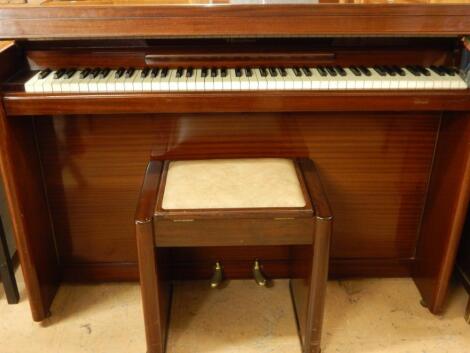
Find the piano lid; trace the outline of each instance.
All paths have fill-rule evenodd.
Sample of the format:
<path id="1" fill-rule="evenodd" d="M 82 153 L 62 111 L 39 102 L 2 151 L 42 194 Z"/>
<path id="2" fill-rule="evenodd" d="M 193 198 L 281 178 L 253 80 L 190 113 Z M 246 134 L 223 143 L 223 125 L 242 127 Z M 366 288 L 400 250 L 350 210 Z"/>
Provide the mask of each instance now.
<path id="1" fill-rule="evenodd" d="M 45 0 L 24 0 L 0 0 L 0 39 L 20 39 L 130 38 L 199 37 L 236 37 L 347 36 L 451 36 L 470 34 L 470 0 Z"/>
<path id="2" fill-rule="evenodd" d="M 392 5 L 396 4 L 409 5 L 432 5 L 455 4 L 470 4 L 470 0 L 44 0 L 29 0 L 27 4 L 38 4 L 44 6 L 90 6 L 95 5 L 120 6 L 124 5 L 143 6 L 173 6 L 184 5 L 188 6 L 192 5 L 197 6 L 224 5 L 296 5 L 300 4 L 307 5 L 330 4 L 341 5 L 365 5 L 369 4 L 382 5 Z M 5 3 L 20 4 L 23 0 L 0 0 L 0 4 Z"/>

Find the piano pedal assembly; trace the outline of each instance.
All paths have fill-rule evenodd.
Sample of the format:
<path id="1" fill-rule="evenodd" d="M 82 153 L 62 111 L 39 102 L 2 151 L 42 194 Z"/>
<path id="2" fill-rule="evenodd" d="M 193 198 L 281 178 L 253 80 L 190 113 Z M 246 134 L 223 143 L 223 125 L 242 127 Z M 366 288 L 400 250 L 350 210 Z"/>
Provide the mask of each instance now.
<path id="1" fill-rule="evenodd" d="M 210 281 L 210 287 L 214 289 L 219 288 L 223 280 L 223 268 L 221 265 L 219 261 L 217 261 L 214 266 L 214 271 L 212 277 Z"/>
<path id="2" fill-rule="evenodd" d="M 258 286 L 267 288 L 271 287 L 271 281 L 266 277 L 262 271 L 262 265 L 261 267 L 260 262 L 257 258 L 253 263 L 252 274 L 253 272 L 253 277 L 255 281 Z M 217 261 L 213 268 L 213 272 L 212 276 L 210 280 L 210 287 L 214 289 L 221 288 L 221 285 L 224 280 L 223 268 L 220 262 L 221 261 Z"/>

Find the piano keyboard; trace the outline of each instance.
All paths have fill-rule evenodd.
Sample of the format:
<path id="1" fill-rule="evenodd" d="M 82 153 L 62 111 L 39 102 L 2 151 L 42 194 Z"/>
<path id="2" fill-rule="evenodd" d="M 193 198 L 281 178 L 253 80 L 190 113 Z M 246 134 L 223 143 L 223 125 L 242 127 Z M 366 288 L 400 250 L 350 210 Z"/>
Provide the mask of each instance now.
<path id="1" fill-rule="evenodd" d="M 180 68 L 176 69 L 156 68 L 135 69 L 131 68 L 120 68 L 116 70 L 104 68 L 84 69 L 62 69 L 55 71 L 48 69 L 39 72 L 25 83 L 25 91 L 36 93 L 87 93 L 110 92 L 151 92 L 196 91 L 247 91 L 270 90 L 423 90 L 441 89 L 450 90 L 469 88 L 456 69 L 440 66 L 423 67 L 415 65 L 405 67 L 389 66 L 376 66 L 372 67 L 356 66 L 345 67 L 329 66 L 282 68 L 277 67 L 263 68 Z"/>

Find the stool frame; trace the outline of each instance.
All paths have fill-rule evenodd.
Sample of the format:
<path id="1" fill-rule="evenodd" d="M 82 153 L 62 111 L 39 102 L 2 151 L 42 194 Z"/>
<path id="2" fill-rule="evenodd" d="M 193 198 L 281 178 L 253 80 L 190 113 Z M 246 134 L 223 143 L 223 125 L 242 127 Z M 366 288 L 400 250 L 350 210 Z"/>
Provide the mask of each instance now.
<path id="1" fill-rule="evenodd" d="M 163 195 L 168 161 L 153 160 L 148 164 L 140 194 L 135 219 L 140 278 L 147 346 L 147 353 L 165 353 L 171 303 L 171 273 L 168 248 L 182 246 L 283 245 L 297 245 L 292 263 L 291 290 L 303 353 L 320 353 L 321 338 L 333 217 L 324 189 L 313 161 L 307 158 L 294 159 L 307 205 L 303 208 L 188 210 L 162 210 L 161 201 Z M 276 234 L 276 229 L 280 228 L 278 220 L 291 220 L 295 221 L 282 223 L 283 232 Z M 224 226 L 224 237 L 217 238 L 217 230 Z M 238 220 L 233 228 L 225 226 L 234 218 Z M 192 231 L 195 236 L 190 239 L 181 235 Z M 250 216 L 250 222 L 244 227 L 242 221 Z M 259 235 L 260 231 L 265 233 L 264 237 Z M 240 231 L 240 227 L 247 232 Z"/>

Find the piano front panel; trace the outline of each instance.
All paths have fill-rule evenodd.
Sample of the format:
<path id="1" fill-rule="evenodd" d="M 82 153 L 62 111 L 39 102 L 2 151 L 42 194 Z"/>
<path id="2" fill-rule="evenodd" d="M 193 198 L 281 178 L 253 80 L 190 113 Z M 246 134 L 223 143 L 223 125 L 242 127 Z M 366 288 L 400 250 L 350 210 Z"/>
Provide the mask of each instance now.
<path id="1" fill-rule="evenodd" d="M 344 274 L 344 269 L 334 264 L 352 262 L 348 271 L 352 273 L 355 265 L 361 266 L 363 275 L 403 275 L 403 264 L 410 264 L 414 255 L 441 113 L 299 113 L 271 114 L 159 114 L 108 116 L 66 116 L 44 117 L 36 119 L 39 147 L 61 263 L 66 274 L 80 278 L 125 278 L 135 276 L 136 249 L 133 221 L 137 197 L 145 168 L 151 153 L 157 158 L 201 158 L 229 156 L 291 156 L 308 155 L 317 162 L 335 213 L 335 230 L 332 249 L 333 269 Z M 272 272 L 286 276 L 288 269 L 282 261 L 289 257 L 289 250 L 284 248 L 265 249 L 259 256 L 272 261 Z M 210 256 L 212 249 L 193 251 L 181 249 L 172 257 L 182 262 L 199 261 Z M 227 259 L 243 261 L 244 253 L 236 249 L 220 249 Z M 388 263 L 387 271 L 377 263 Z"/>

